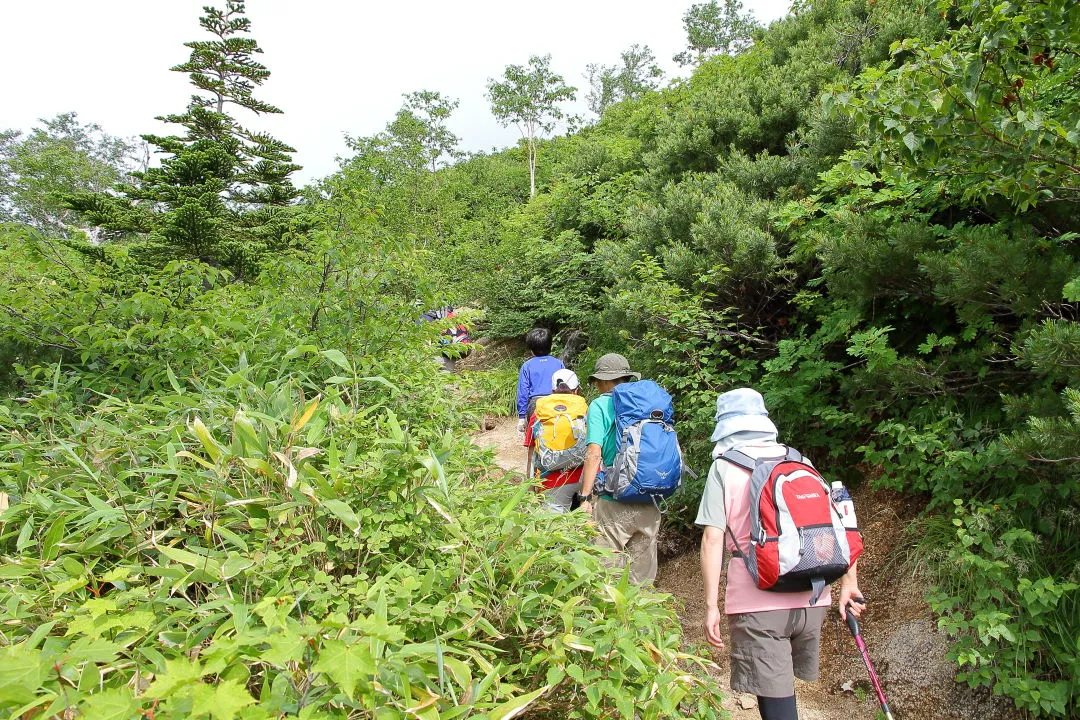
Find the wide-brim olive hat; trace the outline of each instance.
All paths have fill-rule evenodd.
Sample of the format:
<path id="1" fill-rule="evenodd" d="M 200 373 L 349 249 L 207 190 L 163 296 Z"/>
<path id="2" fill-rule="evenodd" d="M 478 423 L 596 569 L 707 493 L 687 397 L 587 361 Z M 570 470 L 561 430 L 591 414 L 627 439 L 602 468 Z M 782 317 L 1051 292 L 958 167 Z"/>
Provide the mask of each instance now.
<path id="1" fill-rule="evenodd" d="M 641 374 L 631 370 L 629 363 L 625 357 L 616 353 L 610 353 L 602 356 L 596 361 L 593 373 L 589 376 L 589 380 L 614 380 L 629 377 L 639 381 Z"/>

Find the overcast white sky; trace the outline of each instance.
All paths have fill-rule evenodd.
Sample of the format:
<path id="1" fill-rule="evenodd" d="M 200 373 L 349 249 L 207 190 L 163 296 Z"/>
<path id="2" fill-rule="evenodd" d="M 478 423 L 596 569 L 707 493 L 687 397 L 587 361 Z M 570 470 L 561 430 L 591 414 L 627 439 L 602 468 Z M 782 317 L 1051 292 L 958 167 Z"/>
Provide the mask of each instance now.
<path id="1" fill-rule="evenodd" d="M 272 76 L 255 95 L 282 108 L 286 114 L 258 119 L 244 112 L 240 120 L 249 127 L 267 130 L 296 148 L 300 183 L 334 172 L 336 155 L 346 152 L 342 134 L 371 135 L 381 130 L 401 105 L 401 93 L 431 88 L 462 102 L 450 124 L 466 150 L 488 150 L 517 142 L 517 130 L 501 128 L 491 115 L 484 94 L 488 78 L 498 78 L 508 63 L 524 64 L 531 54 L 553 54 L 553 68 L 571 84 L 584 89 L 586 63 L 616 64 L 620 52 L 635 43 L 649 45 L 668 74 L 679 72 L 670 57 L 686 46 L 681 18 L 694 0 L 549 0 L 527 4 L 498 0 L 378 0 L 248 0 L 247 13 Z M 197 21 L 206 0 L 32 0 L 3 3 L 4 30 L 0 50 L 3 83 L 0 128 L 30 129 L 37 119 L 75 110 L 83 122 L 96 122 L 112 135 L 129 136 L 166 130 L 153 116 L 183 111 L 192 90 L 185 75 L 167 69 L 188 59 L 184 42 L 205 37 Z M 745 7 L 766 23 L 785 14 L 790 0 L 744 0 Z"/>

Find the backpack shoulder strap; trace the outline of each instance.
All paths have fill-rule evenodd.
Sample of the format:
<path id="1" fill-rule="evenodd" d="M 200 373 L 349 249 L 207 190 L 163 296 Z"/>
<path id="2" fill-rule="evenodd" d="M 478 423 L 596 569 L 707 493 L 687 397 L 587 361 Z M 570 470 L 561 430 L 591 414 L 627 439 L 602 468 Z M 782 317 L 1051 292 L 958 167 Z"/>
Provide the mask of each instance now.
<path id="1" fill-rule="evenodd" d="M 722 494 L 721 496 L 724 507 L 726 519 L 725 524 L 725 535 L 730 538 L 732 547 L 728 547 L 726 542 L 722 544 L 723 549 L 721 559 L 721 571 L 726 567 L 730 570 L 730 558 L 740 558 L 746 568 L 748 573 L 753 577 L 753 572 L 750 565 L 747 553 L 743 551 L 731 529 L 731 520 L 726 502 L 726 483 L 721 476 L 720 482 Z"/>
<path id="2" fill-rule="evenodd" d="M 730 449 L 719 457 L 749 472 L 753 472 L 757 464 L 756 460 L 738 450 Z"/>
<path id="3" fill-rule="evenodd" d="M 783 459 L 786 461 L 805 462 L 803 455 L 797 450 L 788 446 L 785 446 L 786 450 L 786 453 Z"/>

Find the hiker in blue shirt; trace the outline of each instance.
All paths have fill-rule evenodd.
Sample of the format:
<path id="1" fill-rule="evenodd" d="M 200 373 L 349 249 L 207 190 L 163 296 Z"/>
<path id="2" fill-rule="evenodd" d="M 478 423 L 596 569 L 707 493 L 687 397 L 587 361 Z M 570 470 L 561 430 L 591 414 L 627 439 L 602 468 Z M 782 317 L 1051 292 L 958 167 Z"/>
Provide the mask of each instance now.
<path id="1" fill-rule="evenodd" d="M 525 433 L 526 419 L 534 412 L 536 398 L 550 394 L 552 389 L 552 377 L 556 371 L 564 368 L 563 363 L 550 355 L 552 338 L 550 330 L 543 328 L 534 328 L 526 334 L 525 343 L 532 356 L 523 363 L 519 375 L 517 395 L 517 405 L 518 419 L 517 430 L 520 435 Z"/>

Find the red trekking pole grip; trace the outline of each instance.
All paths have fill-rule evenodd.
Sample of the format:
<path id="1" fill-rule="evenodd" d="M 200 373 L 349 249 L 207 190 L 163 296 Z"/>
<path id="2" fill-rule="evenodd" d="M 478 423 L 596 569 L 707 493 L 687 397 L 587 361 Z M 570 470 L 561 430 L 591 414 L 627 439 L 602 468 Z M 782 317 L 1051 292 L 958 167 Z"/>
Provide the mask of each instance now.
<path id="1" fill-rule="evenodd" d="M 864 641 L 861 635 L 861 630 L 858 620 L 850 610 L 853 603 L 865 604 L 865 598 L 852 598 L 845 610 L 846 622 L 854 638 L 870 677 L 874 689 L 886 720 L 894 720 L 879 679 L 870 658 Z"/>

